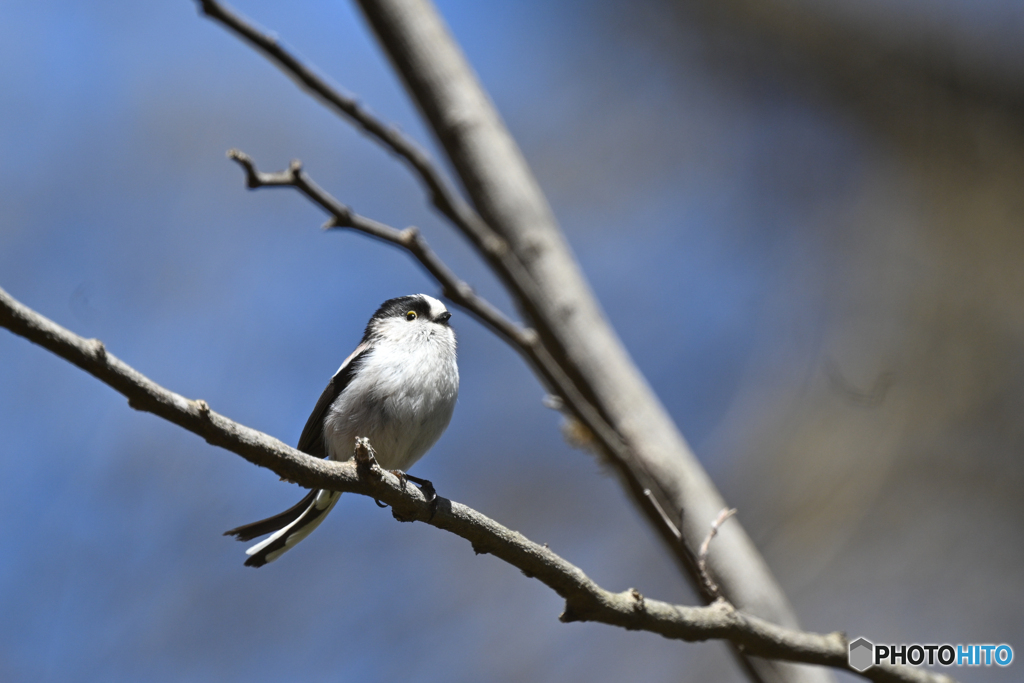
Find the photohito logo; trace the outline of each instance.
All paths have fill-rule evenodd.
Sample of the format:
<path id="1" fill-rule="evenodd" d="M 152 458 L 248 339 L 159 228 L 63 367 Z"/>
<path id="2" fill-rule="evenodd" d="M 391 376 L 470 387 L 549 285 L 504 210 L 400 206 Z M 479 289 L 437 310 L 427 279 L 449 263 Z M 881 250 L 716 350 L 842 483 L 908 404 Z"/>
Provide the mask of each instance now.
<path id="1" fill-rule="evenodd" d="M 865 638 L 861 637 L 849 643 L 848 663 L 855 671 L 862 672 L 874 665 L 885 663 L 906 665 L 937 664 L 944 666 L 1009 666 L 1013 660 L 1013 648 L 1006 644 L 956 644 L 924 644 L 876 645 Z"/>

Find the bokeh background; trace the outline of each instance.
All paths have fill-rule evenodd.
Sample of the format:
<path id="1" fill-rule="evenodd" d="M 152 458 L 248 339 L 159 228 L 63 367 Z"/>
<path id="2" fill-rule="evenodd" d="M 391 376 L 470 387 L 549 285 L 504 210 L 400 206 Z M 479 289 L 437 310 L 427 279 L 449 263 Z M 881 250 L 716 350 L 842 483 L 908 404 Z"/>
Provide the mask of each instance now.
<path id="1" fill-rule="evenodd" d="M 586 2 L 452 2 L 439 5 L 526 154 L 614 325 L 771 565 L 808 629 L 845 631 L 883 642 L 1024 643 L 1024 9 L 1006 0 Z M 417 224 L 458 273 L 508 311 L 508 301 L 459 237 L 427 208 L 420 188 L 395 160 L 328 113 L 258 55 L 196 12 L 192 2 L 1 2 L 0 9 L 0 285 L 24 303 L 107 348 L 155 381 L 293 444 L 327 379 L 357 342 L 368 315 L 387 297 L 437 288 L 406 255 L 356 234 L 320 232 L 321 213 L 288 189 L 249 193 L 224 151 L 239 146 L 270 171 L 300 157 L 316 180 L 363 214 L 400 226 Z M 242 566 L 244 548 L 220 532 L 291 506 L 302 491 L 175 427 L 128 408 L 122 396 L 22 338 L 0 333 L 0 681 L 744 680 L 722 644 L 687 644 L 598 625 L 559 623 L 556 595 L 457 538 L 423 525 L 401 525 L 367 499 L 347 495 L 327 522 L 295 551 L 258 572 Z M 514 353 L 458 312 L 461 400 L 448 434 L 415 469 L 441 491 L 554 548 L 606 587 L 688 604 L 696 599 L 616 482 L 591 456 L 566 446 L 540 386 Z M 435 149 L 357 12 L 347 2 L 252 2 L 237 5 L 390 121 Z M 1022 662 L 1009 667 L 954 670 L 963 681 L 1019 681 Z"/>

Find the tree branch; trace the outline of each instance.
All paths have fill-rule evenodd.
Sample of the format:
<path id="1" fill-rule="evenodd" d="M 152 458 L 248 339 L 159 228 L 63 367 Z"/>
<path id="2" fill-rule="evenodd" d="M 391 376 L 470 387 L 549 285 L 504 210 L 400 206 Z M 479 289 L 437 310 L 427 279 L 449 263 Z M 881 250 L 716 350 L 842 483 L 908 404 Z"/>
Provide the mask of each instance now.
<path id="1" fill-rule="evenodd" d="M 219 22 L 261 52 L 304 89 L 318 98 L 337 114 L 342 115 L 407 163 L 421 179 L 429 190 L 433 204 L 446 216 L 490 249 L 501 249 L 500 240 L 464 200 L 448 188 L 442 176 L 422 149 L 396 129 L 383 123 L 363 107 L 358 100 L 345 94 L 280 44 L 276 36 L 259 30 L 252 22 L 229 7 L 214 0 L 198 0 L 202 14 Z"/>
<path id="2" fill-rule="evenodd" d="M 250 156 L 233 148 L 227 155 L 246 171 L 247 186 L 252 189 L 264 187 L 294 187 L 332 216 L 324 228 L 347 227 L 408 250 L 441 285 L 445 296 L 475 317 L 519 352 L 541 377 L 544 382 L 563 399 L 562 407 L 570 410 L 606 450 L 622 458 L 627 457 L 625 445 L 601 417 L 543 345 L 534 330 L 519 327 L 483 298 L 475 294 L 470 286 L 456 276 L 430 248 L 418 230 L 412 227 L 402 230 L 359 215 L 320 187 L 303 169 L 301 162 L 294 160 L 287 170 L 279 172 L 260 172 Z"/>
<path id="3" fill-rule="evenodd" d="M 634 630 L 642 630 L 689 642 L 726 638 L 750 654 L 854 671 L 847 664 L 848 639 L 842 633 L 816 634 L 787 629 L 742 612 L 723 600 L 706 607 L 688 607 L 647 599 L 634 589 L 614 594 L 595 584 L 583 571 L 551 551 L 464 505 L 438 497 L 436 507 L 416 488 L 405 485 L 398 477 L 378 467 L 362 440 L 355 460 L 341 463 L 313 458 L 266 434 L 237 423 L 213 411 L 204 400 L 190 400 L 155 383 L 108 352 L 100 340 L 82 338 L 27 307 L 0 289 L 0 325 L 82 368 L 127 397 L 131 407 L 157 415 L 204 438 L 208 443 L 219 446 L 306 488 L 321 488 L 369 496 L 391 505 L 394 516 L 402 521 L 421 521 L 469 540 L 477 554 L 490 553 L 546 585 L 567 601 L 561 621 L 595 621 Z M 949 678 L 913 667 L 872 667 L 861 675 L 875 681 L 945 683 Z"/>
<path id="4" fill-rule="evenodd" d="M 470 286 L 456 276 L 428 245 L 417 228 L 411 227 L 401 230 L 357 214 L 318 185 L 304 170 L 300 161 L 294 159 L 287 170 L 278 172 L 260 172 L 251 157 L 238 149 L 228 150 L 228 157 L 238 163 L 246 172 L 247 186 L 251 189 L 266 187 L 291 187 L 297 189 L 331 216 L 323 228 L 350 228 L 408 251 L 435 279 L 442 287 L 444 296 L 471 314 L 502 339 L 525 354 L 534 365 L 539 364 L 533 349 L 536 343 L 536 333 L 518 326 L 485 299 L 476 294 Z"/>
<path id="5" fill-rule="evenodd" d="M 708 592 L 717 598 L 720 597 L 720 592 L 718 587 L 707 573 L 707 559 L 711 543 L 722 524 L 737 512 L 736 508 L 728 509 L 727 508 L 722 510 L 713 522 L 712 522 L 708 533 L 700 547 L 697 559 L 697 564 L 699 572 Z"/>

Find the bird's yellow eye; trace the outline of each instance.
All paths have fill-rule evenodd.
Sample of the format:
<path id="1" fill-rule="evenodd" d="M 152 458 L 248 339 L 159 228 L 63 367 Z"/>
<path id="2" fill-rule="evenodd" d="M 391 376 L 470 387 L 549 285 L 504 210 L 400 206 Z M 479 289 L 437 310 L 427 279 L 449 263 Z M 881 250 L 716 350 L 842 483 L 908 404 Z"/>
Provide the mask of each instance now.
<path id="1" fill-rule="evenodd" d="M 406 315 L 406 319 L 409 321 L 415 320 L 417 317 L 417 313 L 414 311 L 409 310 Z"/>

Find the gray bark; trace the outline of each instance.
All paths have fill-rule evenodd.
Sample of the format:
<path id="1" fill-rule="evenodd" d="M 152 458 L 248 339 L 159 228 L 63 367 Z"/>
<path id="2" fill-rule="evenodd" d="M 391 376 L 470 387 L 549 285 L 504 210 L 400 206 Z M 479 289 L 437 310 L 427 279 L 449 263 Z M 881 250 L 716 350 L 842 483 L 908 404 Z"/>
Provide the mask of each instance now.
<path id="1" fill-rule="evenodd" d="M 518 302 L 541 336 L 543 343 L 622 441 L 625 449 L 609 448 L 609 455 L 636 501 L 685 568 L 692 585 L 706 597 L 691 551 L 698 547 L 725 503 L 673 422 L 629 356 L 601 310 L 523 157 L 436 10 L 424 0 L 360 0 L 360 5 L 388 55 L 453 164 L 470 198 L 484 219 L 503 238 L 536 287 L 531 300 Z M 798 628 L 796 616 L 760 554 L 737 521 L 724 525 L 708 559 L 710 573 L 726 599 L 744 610 L 784 626 Z M 749 658 L 748 665 L 759 680 L 829 680 L 826 672 Z M 680 526 L 685 546 L 676 538 L 673 526 Z"/>

